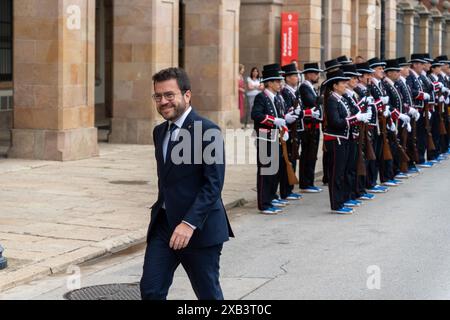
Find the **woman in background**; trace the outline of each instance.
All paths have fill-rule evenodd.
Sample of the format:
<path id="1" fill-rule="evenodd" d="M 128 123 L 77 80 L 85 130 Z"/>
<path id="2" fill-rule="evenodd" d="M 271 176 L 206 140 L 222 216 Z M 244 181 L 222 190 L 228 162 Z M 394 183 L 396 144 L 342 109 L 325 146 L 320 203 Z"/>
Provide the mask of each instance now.
<path id="1" fill-rule="evenodd" d="M 239 93 L 239 105 L 238 105 L 240 112 L 240 119 L 241 123 L 245 123 L 246 119 L 245 100 L 245 91 L 246 93 L 245 87 L 245 83 L 243 73 L 244 75 L 245 69 L 244 65 L 240 64 L 239 67 L 239 80 L 238 84 L 239 90 L 238 95 Z"/>
<path id="2" fill-rule="evenodd" d="M 263 85 L 260 81 L 260 73 L 258 68 L 254 66 L 251 70 L 250 75 L 246 80 L 247 86 L 247 104 L 248 108 L 247 113 L 245 119 L 245 127 L 247 127 L 249 117 L 251 114 L 256 96 L 265 89 Z"/>

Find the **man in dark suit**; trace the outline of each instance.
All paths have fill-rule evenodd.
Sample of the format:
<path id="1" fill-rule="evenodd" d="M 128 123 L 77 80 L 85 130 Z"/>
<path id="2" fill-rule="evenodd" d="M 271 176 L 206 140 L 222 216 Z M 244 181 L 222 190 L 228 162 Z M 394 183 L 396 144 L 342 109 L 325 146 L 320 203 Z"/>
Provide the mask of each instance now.
<path id="1" fill-rule="evenodd" d="M 170 68 L 161 71 L 153 76 L 155 93 L 153 97 L 156 103 L 158 112 L 167 121 L 155 128 L 153 134 L 157 164 L 158 184 L 158 198 L 151 211 L 151 220 L 148 233 L 143 275 L 140 283 L 142 299 L 147 300 L 165 300 L 176 270 L 180 263 L 187 272 L 196 296 L 202 300 L 222 300 L 223 296 L 219 281 L 219 262 L 223 244 L 233 235 L 221 197 L 225 172 L 223 139 L 217 125 L 195 113 L 190 105 L 191 97 L 191 88 L 189 79 L 184 70 L 177 68 Z M 206 131 L 213 134 L 213 142 L 207 143 L 203 137 Z M 208 150 L 212 150 L 208 158 L 204 155 Z"/>

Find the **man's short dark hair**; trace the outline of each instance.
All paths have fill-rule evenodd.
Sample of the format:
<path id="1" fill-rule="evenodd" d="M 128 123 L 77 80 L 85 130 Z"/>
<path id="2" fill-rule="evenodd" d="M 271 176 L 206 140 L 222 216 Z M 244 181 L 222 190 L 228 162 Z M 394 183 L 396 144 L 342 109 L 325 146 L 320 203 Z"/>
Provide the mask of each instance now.
<path id="1" fill-rule="evenodd" d="M 183 69 L 179 68 L 168 68 L 160 71 L 154 75 L 152 79 L 155 85 L 158 82 L 162 82 L 174 79 L 177 80 L 178 85 L 181 91 L 186 91 L 191 90 L 191 86 L 189 78 L 187 74 Z"/>

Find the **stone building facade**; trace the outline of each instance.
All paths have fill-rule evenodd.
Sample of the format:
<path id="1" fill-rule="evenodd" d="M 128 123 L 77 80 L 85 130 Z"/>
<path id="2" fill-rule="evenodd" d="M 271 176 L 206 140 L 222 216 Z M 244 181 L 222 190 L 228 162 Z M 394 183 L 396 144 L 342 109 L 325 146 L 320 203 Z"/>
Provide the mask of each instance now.
<path id="1" fill-rule="evenodd" d="M 243 63 L 248 71 L 252 67 L 280 61 L 280 41 L 281 13 L 285 11 L 299 12 L 299 62 L 324 61 L 339 55 L 372 57 L 380 53 L 381 7 L 385 6 L 386 58 L 409 55 L 414 51 L 429 52 L 434 56 L 443 53 L 450 53 L 450 21 L 448 1 L 344 0 L 339 1 L 323 0 L 0 0 L 0 141 L 8 146 L 7 157 L 65 161 L 92 157 L 98 154 L 98 128 L 109 128 L 108 141 L 114 143 L 151 144 L 153 127 L 162 120 L 155 110 L 151 97 L 153 89 L 151 75 L 164 67 L 179 66 L 185 68 L 192 78 L 193 90 L 193 104 L 198 111 L 225 128 L 239 126 L 238 97 L 238 64 Z"/>

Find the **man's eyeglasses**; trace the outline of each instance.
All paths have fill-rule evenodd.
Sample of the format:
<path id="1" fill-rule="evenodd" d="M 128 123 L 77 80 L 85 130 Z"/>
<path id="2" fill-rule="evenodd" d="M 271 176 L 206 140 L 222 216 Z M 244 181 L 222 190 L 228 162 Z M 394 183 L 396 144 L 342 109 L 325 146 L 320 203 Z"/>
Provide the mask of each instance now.
<path id="1" fill-rule="evenodd" d="M 163 97 L 168 101 L 173 101 L 175 98 L 179 93 L 169 92 L 164 92 L 166 93 L 159 94 L 155 94 L 152 96 L 155 101 L 155 102 L 159 103 L 161 102 Z M 183 95 L 188 91 L 184 90 L 180 92 L 181 94 L 182 95 Z"/>

